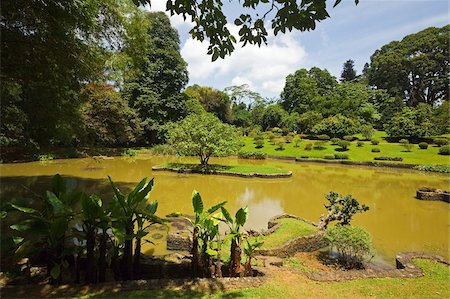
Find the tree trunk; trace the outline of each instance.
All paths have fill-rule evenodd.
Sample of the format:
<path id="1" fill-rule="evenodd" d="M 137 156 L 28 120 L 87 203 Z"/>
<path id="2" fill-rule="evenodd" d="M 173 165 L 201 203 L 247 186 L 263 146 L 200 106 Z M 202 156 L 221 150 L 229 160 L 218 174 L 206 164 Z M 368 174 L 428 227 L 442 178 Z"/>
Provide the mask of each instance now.
<path id="1" fill-rule="evenodd" d="M 79 284 L 81 280 L 80 279 L 80 269 L 81 259 L 81 255 L 79 251 L 76 256 L 75 265 L 76 277 L 76 281 L 74 281 L 78 284 Z"/>
<path id="2" fill-rule="evenodd" d="M 215 273 L 216 277 L 221 278 L 222 278 L 222 274 L 221 267 L 222 266 L 221 261 L 220 250 L 218 250 L 217 253 L 216 269 Z"/>
<path id="3" fill-rule="evenodd" d="M 198 277 L 199 275 L 199 253 L 198 246 L 199 244 L 197 235 L 198 233 L 198 228 L 194 228 L 193 237 L 193 243 L 191 251 L 192 257 L 191 268 L 193 277 Z"/>
<path id="4" fill-rule="evenodd" d="M 134 234 L 134 230 L 133 223 L 128 223 L 126 229 L 126 238 L 124 246 L 124 253 L 122 267 L 123 265 L 123 280 L 128 280 L 133 279 L 132 275 L 133 269 L 133 265 L 132 260 L 133 252 L 132 250 L 133 246 L 132 241 L 134 240 L 130 237 Z"/>
<path id="5" fill-rule="evenodd" d="M 241 256 L 241 249 L 235 239 L 233 239 L 231 244 L 231 248 L 230 253 L 231 253 L 230 260 L 229 269 L 229 273 L 230 277 L 236 277 L 240 274 L 241 270 L 241 264 L 240 266 Z"/>
<path id="6" fill-rule="evenodd" d="M 98 278 L 99 282 L 105 282 L 106 278 L 106 267 L 107 269 L 106 254 L 107 234 L 105 229 L 103 229 L 100 237 L 99 252 L 99 259 L 98 263 L 99 269 L 99 273 Z"/>
<path id="7" fill-rule="evenodd" d="M 85 277 L 86 283 L 96 283 L 97 281 L 97 276 L 95 256 L 95 230 L 93 229 L 89 229 L 86 234 L 86 248 L 87 252 L 86 256 L 86 260 Z"/>
<path id="8" fill-rule="evenodd" d="M 134 279 L 139 279 L 140 277 L 140 264 L 141 246 L 141 238 L 136 238 L 136 244 L 133 262 L 133 275 Z"/>

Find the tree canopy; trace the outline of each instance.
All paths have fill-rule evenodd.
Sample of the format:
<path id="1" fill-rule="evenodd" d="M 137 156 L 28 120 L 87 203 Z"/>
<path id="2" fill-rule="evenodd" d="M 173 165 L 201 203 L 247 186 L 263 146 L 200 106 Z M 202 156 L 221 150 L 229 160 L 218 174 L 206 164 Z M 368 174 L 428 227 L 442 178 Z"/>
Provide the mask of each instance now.
<path id="1" fill-rule="evenodd" d="M 403 99 L 411 106 L 415 106 L 419 103 L 425 103 L 433 105 L 449 99 L 449 82 L 448 70 L 450 66 L 449 59 L 449 40 L 450 24 L 441 28 L 430 27 L 417 33 L 406 36 L 403 40 L 391 42 L 375 52 L 371 57 L 371 63 L 369 73 L 369 83 L 381 89 L 385 89 L 393 96 L 399 97 Z"/>
<path id="2" fill-rule="evenodd" d="M 342 82 L 347 81 L 352 81 L 356 79 L 356 71 L 354 68 L 354 61 L 350 59 L 343 64 L 343 69 L 341 73 L 341 80 Z"/>
<path id="3" fill-rule="evenodd" d="M 231 123 L 232 119 L 231 101 L 226 93 L 216 89 L 210 87 L 202 86 L 196 84 L 186 88 L 185 93 L 188 97 L 197 99 L 201 104 L 206 111 L 212 113 L 216 116 L 222 121 L 227 123 Z"/>

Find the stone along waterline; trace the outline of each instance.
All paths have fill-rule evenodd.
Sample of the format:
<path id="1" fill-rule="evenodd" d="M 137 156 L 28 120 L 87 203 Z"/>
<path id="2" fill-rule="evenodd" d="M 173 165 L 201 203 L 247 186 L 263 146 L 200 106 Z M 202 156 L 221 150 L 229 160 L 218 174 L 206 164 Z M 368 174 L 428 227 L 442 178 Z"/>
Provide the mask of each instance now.
<path id="1" fill-rule="evenodd" d="M 113 195 L 106 176 L 111 176 L 121 188 L 133 187 L 142 177 L 155 177 L 155 186 L 150 198 L 159 200 L 158 214 L 163 215 L 173 212 L 192 213 L 190 196 L 194 189 L 200 192 L 207 206 L 226 199 L 231 211 L 247 204 L 250 212 L 247 228 L 264 229 L 271 217 L 283 213 L 289 213 L 314 221 L 324 212 L 325 195 L 332 190 L 342 194 L 351 194 L 361 202 L 370 206 L 369 212 L 355 216 L 354 225 L 362 226 L 372 234 L 375 246 L 381 258 L 392 262 L 397 252 L 406 251 L 423 251 L 441 255 L 449 259 L 449 237 L 450 211 L 447 203 L 415 200 L 416 189 L 425 186 L 448 190 L 449 180 L 447 175 L 423 173 L 417 171 L 351 166 L 310 164 L 273 160 L 259 161 L 239 160 L 235 158 L 220 158 L 212 159 L 211 163 L 224 164 L 251 164 L 271 166 L 293 171 L 292 177 L 280 179 L 251 179 L 221 176 L 206 176 L 199 174 L 183 174 L 164 172 L 152 172 L 152 166 L 170 162 L 195 163 L 197 159 L 189 158 L 165 157 L 150 156 L 145 158 L 133 159 L 120 158 L 108 159 L 81 159 L 59 160 L 44 163 L 38 162 L 0 165 L 0 194 L 2 202 L 16 197 L 28 201 L 30 197 L 30 190 L 42 194 L 50 184 L 51 176 L 57 173 L 73 179 L 79 188 L 89 193 L 96 193 L 106 200 Z M 165 254 L 165 237 L 161 238 L 161 230 L 149 233 L 150 239 L 154 234 L 156 246 L 149 245 L 143 249 L 148 253 Z"/>

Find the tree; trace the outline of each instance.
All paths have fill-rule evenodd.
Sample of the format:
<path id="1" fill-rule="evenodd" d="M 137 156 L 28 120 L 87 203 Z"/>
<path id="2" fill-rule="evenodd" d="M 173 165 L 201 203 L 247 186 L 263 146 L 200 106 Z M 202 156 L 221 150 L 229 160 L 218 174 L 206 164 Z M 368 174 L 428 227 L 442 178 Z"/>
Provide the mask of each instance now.
<path id="1" fill-rule="evenodd" d="M 0 23 L 1 37 L 1 71 L 2 125 L 4 116 L 7 121 L 13 114 L 26 120 L 19 123 L 12 122 L 9 129 L 2 127 L 2 135 L 16 141 L 17 132 L 22 131 L 25 139 L 32 139 L 40 144 L 69 145 L 77 138 L 80 123 L 79 108 L 81 102 L 79 91 L 82 84 L 103 76 L 103 68 L 111 48 L 115 48 L 115 44 L 121 41 L 122 34 L 120 13 L 124 7 L 123 2 L 109 1 L 52 1 L 48 0 L 34 1 L 19 0 L 17 1 L 1 1 L 2 16 Z"/>
<path id="2" fill-rule="evenodd" d="M 369 62 L 368 64 L 367 61 L 364 65 L 363 69 L 362 70 L 362 75 L 366 77 L 368 77 L 369 72 L 370 68 Z"/>
<path id="3" fill-rule="evenodd" d="M 180 155 L 198 156 L 202 165 L 207 165 L 211 156 L 219 156 L 232 154 L 236 153 L 239 148 L 239 134 L 235 128 L 229 125 L 223 123 L 214 115 L 207 113 L 199 115 L 191 115 L 187 117 L 179 122 L 174 124 L 168 133 L 168 143 L 177 150 Z"/>
<path id="4" fill-rule="evenodd" d="M 449 101 L 444 101 L 442 104 L 437 107 L 434 111 L 433 123 L 436 125 L 437 133 L 439 134 L 443 134 L 450 133 L 450 110 Z"/>
<path id="5" fill-rule="evenodd" d="M 210 87 L 204 87 L 196 84 L 186 88 L 185 92 L 189 97 L 197 99 L 202 105 L 205 111 L 212 113 L 216 116 L 222 121 L 227 123 L 231 123 L 232 119 L 231 101 L 226 93 Z"/>
<path id="6" fill-rule="evenodd" d="M 404 107 L 401 112 L 396 113 L 389 122 L 384 125 L 387 134 L 391 137 L 425 137 L 434 135 L 436 132 L 435 124 L 432 123 L 433 118 L 433 114 L 432 107 L 429 105 L 421 103 L 416 108 L 410 107 Z"/>
<path id="7" fill-rule="evenodd" d="M 160 142 L 162 138 L 161 129 L 164 133 L 163 125 L 170 121 L 176 121 L 184 117 L 183 112 L 186 111 L 185 104 L 186 98 L 181 93 L 188 80 L 187 65 L 181 56 L 179 46 L 179 37 L 176 29 L 171 27 L 169 18 L 162 12 L 155 13 L 146 13 L 147 20 L 143 24 L 147 26 L 146 30 L 148 35 L 145 44 L 145 52 L 142 59 L 137 61 L 142 64 L 133 66 L 142 70 L 134 77 L 130 76 L 129 81 L 125 82 L 122 92 L 123 96 L 136 111 L 142 120 L 146 137 L 151 143 Z M 128 48 L 129 52 L 135 48 Z"/>
<path id="8" fill-rule="evenodd" d="M 292 74 L 288 75 L 286 78 L 286 82 L 280 97 L 281 97 L 280 104 L 286 111 L 290 112 L 295 111 L 301 114 L 309 110 L 314 109 L 316 103 L 320 101 L 321 96 L 328 94 L 333 90 L 337 83 L 327 70 L 321 70 L 315 67 L 309 70 L 301 69 Z"/>
<path id="9" fill-rule="evenodd" d="M 247 110 L 247 106 L 244 102 L 239 104 L 234 104 L 232 108 L 232 124 L 238 127 L 244 128 L 248 128 L 252 125 L 251 112 Z"/>
<path id="10" fill-rule="evenodd" d="M 246 12 L 250 12 L 249 8 L 254 10 L 253 14 L 242 14 L 234 20 L 234 25 L 238 26 L 240 41 L 243 45 L 250 44 L 260 45 L 267 42 L 268 33 L 265 25 L 267 22 L 266 16 L 273 16 L 270 22 L 276 36 L 279 32 L 285 33 L 287 30 L 291 31 L 294 29 L 302 31 L 314 30 L 317 22 L 324 20 L 329 17 L 325 0 L 313 0 L 303 1 L 298 3 L 294 0 L 285 1 L 281 0 L 271 0 L 271 5 L 267 5 L 268 1 L 250 1 L 239 3 Z M 227 26 L 228 22 L 227 18 L 222 9 L 222 1 L 203 1 L 199 3 L 195 1 L 169 0 L 166 6 L 168 11 L 172 14 L 182 15 L 185 19 L 188 18 L 194 23 L 194 27 L 190 30 L 191 37 L 200 41 L 209 40 L 208 54 L 212 55 L 213 62 L 219 57 L 223 58 L 233 52 L 236 41 L 236 37 L 231 34 Z M 152 0 L 132 0 L 137 4 L 151 4 Z M 336 0 L 333 6 L 337 6 L 342 0 Z M 359 0 L 355 0 L 355 4 L 359 4 Z M 262 8 L 262 14 L 259 8 Z"/>
<path id="11" fill-rule="evenodd" d="M 369 83 L 379 88 L 387 90 L 391 96 L 402 98 L 411 106 L 415 106 L 419 103 L 427 103 L 433 105 L 449 99 L 449 78 L 448 74 L 449 60 L 449 48 L 448 37 L 450 25 L 439 28 L 431 27 L 417 33 L 406 36 L 402 41 L 394 41 L 384 46 L 375 52 L 371 57 L 371 66 L 369 74 Z"/>
<path id="12" fill-rule="evenodd" d="M 347 81 L 352 81 L 356 79 L 356 72 L 354 68 L 354 61 L 350 59 L 343 64 L 343 69 L 341 73 L 341 80 L 342 82 Z"/>
<path id="13" fill-rule="evenodd" d="M 334 116 L 330 116 L 324 119 L 319 123 L 313 127 L 312 131 L 316 134 L 325 134 L 329 136 L 336 137 L 342 137 L 346 135 L 352 135 L 357 132 L 357 122 L 350 118 L 344 116 L 340 114 Z"/>
<path id="14" fill-rule="evenodd" d="M 87 84 L 83 90 L 83 96 L 87 97 L 81 109 L 81 114 L 86 133 L 85 140 L 88 144 L 107 146 L 120 145 L 127 145 L 135 142 L 141 133 L 140 121 L 135 111 L 128 107 L 128 103 L 122 99 L 119 93 L 115 91 L 113 87 L 108 85 Z"/>
<path id="15" fill-rule="evenodd" d="M 244 84 L 242 85 L 237 85 L 228 87 L 224 89 L 224 92 L 230 97 L 231 101 L 235 104 L 240 104 L 241 102 L 245 102 L 249 104 L 255 101 L 262 100 L 262 98 L 259 93 L 255 92 L 251 90 L 248 84 Z"/>
<path id="16" fill-rule="evenodd" d="M 262 119 L 262 127 L 264 130 L 268 130 L 270 128 L 278 127 L 282 126 L 282 122 L 287 116 L 288 118 L 288 113 L 281 107 L 278 105 L 269 105 L 265 110 Z"/>

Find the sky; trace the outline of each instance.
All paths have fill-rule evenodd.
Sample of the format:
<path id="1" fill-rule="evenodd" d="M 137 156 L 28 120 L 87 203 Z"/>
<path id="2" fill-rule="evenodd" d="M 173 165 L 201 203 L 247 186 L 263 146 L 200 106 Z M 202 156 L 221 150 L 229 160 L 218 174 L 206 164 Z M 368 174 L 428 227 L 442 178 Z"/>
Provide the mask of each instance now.
<path id="1" fill-rule="evenodd" d="M 448 0 L 363 0 L 356 6 L 353 0 L 343 0 L 336 8 L 332 8 L 335 0 L 328 0 L 327 5 L 330 18 L 318 23 L 315 30 L 307 32 L 295 31 L 275 36 L 269 32 L 268 45 L 259 47 L 247 45 L 243 48 L 238 45 L 231 56 L 212 62 L 210 56 L 206 54 L 208 43 L 193 40 L 189 34 L 192 24 L 184 21 L 181 16 L 170 16 L 171 24 L 179 31 L 181 54 L 188 65 L 189 77 L 189 85 L 196 84 L 213 87 L 221 90 L 228 86 L 246 84 L 253 90 L 268 98 L 277 98 L 283 89 L 286 76 L 301 68 L 310 68 L 314 66 L 327 70 L 338 79 L 344 62 L 349 59 L 354 60 L 357 74 L 360 74 L 365 63 L 370 61 L 370 57 L 377 49 L 394 40 L 400 40 L 407 35 L 420 31 L 428 27 L 441 27 L 450 23 L 450 6 Z M 237 28 L 233 25 L 234 18 L 243 11 L 237 0 L 230 1 L 224 0 L 224 11 L 228 19 L 230 31 L 237 36 Z M 154 11 L 164 11 L 166 0 L 152 0 L 152 8 L 145 8 Z"/>

